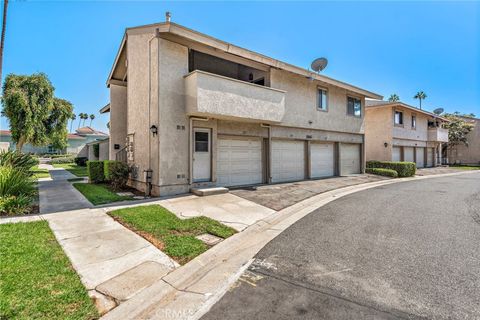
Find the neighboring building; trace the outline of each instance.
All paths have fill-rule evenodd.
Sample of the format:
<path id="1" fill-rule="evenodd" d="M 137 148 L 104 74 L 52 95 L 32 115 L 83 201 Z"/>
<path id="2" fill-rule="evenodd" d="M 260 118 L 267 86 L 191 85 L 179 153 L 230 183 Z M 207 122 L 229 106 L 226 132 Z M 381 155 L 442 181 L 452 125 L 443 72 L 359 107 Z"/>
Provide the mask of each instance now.
<path id="1" fill-rule="evenodd" d="M 465 121 L 470 123 L 474 126 L 472 130 L 467 136 L 467 141 L 468 145 L 460 144 L 454 146 L 448 147 L 447 151 L 448 159 L 448 163 L 453 164 L 473 164 L 477 165 L 480 164 L 480 119 L 476 118 L 472 118 L 462 117 Z"/>
<path id="2" fill-rule="evenodd" d="M 153 195 L 168 195 L 188 192 L 194 186 L 235 186 L 283 182 L 361 173 L 364 169 L 364 110 L 365 98 L 382 99 L 379 95 L 340 81 L 252 52 L 173 23 L 167 22 L 127 29 L 107 82 L 110 92 L 110 102 L 100 112 L 110 112 L 110 159 L 125 160 L 132 167 L 131 184 L 141 190 L 151 185 Z"/>
<path id="3" fill-rule="evenodd" d="M 85 152 L 87 156 L 88 160 L 92 161 L 95 160 L 109 160 L 109 138 L 99 141 L 94 141 L 90 142 L 85 145 Z M 98 145 L 98 147 L 95 146 Z"/>
<path id="4" fill-rule="evenodd" d="M 415 162 L 419 168 L 424 167 L 430 167 L 442 164 L 442 143 L 448 142 L 448 130 L 442 128 L 442 124 L 448 120 L 437 115 L 400 102 L 391 102 L 366 99 L 365 127 L 366 153 L 366 160 L 393 161 L 406 161 Z"/>
<path id="5" fill-rule="evenodd" d="M 30 144 L 25 144 L 22 149 L 22 152 L 36 154 L 55 154 L 59 153 L 78 154 L 81 156 L 87 156 L 85 146 L 88 142 L 107 139 L 109 134 L 107 134 L 89 127 L 83 127 L 76 130 L 76 133 L 68 133 L 67 149 L 63 150 L 58 150 L 50 146 L 42 146 L 38 147 Z M 15 150 L 16 144 L 12 140 L 10 130 L 0 130 L 0 142 L 8 143 L 8 149 Z"/>

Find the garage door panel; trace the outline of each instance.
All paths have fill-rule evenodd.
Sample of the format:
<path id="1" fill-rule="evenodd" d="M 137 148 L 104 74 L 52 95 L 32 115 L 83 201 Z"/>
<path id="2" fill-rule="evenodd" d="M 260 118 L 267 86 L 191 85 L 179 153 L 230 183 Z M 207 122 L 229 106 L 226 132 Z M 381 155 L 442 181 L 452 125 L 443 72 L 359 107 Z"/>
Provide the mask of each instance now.
<path id="1" fill-rule="evenodd" d="M 393 147 L 392 152 L 392 161 L 401 161 L 401 147 Z"/>
<path id="2" fill-rule="evenodd" d="M 415 151 L 416 153 L 416 167 L 418 168 L 422 168 L 425 166 L 424 163 L 424 156 L 425 148 L 421 147 L 417 147 Z"/>
<path id="3" fill-rule="evenodd" d="M 285 182 L 305 179 L 305 143 L 302 141 L 272 141 L 272 182 Z"/>
<path id="4" fill-rule="evenodd" d="M 361 159 L 360 155 L 361 145 L 359 144 L 342 144 L 340 147 L 341 173 L 342 175 L 351 174 L 356 174 L 361 173 Z"/>
<path id="5" fill-rule="evenodd" d="M 427 167 L 433 167 L 433 157 L 434 159 L 433 155 L 434 149 L 432 148 L 427 148 Z"/>
<path id="6" fill-rule="evenodd" d="M 404 161 L 409 162 L 414 162 L 414 148 L 412 147 L 404 147 Z"/>
<path id="7" fill-rule="evenodd" d="M 262 157 L 262 151 L 261 140 L 253 138 L 249 139 L 234 139 L 220 138 L 217 142 L 218 146 L 217 155 L 217 185 L 222 186 L 230 186 L 241 185 L 258 184 L 263 182 Z"/>
<path id="8" fill-rule="evenodd" d="M 310 153 L 311 177 L 314 178 L 328 177 L 334 175 L 334 143 L 311 143 L 310 148 Z"/>

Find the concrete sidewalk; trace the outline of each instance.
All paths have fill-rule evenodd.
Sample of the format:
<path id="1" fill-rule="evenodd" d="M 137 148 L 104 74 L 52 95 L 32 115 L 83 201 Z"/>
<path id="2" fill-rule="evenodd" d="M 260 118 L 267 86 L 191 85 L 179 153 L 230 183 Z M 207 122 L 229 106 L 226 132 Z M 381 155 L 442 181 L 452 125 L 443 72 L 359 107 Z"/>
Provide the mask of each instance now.
<path id="1" fill-rule="evenodd" d="M 122 302 L 127 300 L 140 291 L 158 280 L 172 270 L 179 266 L 177 263 L 140 236 L 124 227 L 105 213 L 103 209 L 85 209 L 44 215 L 43 218 L 48 221 L 49 225 L 82 281 L 101 313 L 107 312 Z"/>
<path id="2" fill-rule="evenodd" d="M 102 319 L 198 319 L 210 309 L 248 267 L 256 253 L 271 240 L 297 221 L 320 207 L 343 196 L 356 192 L 389 184 L 462 174 L 480 174 L 480 172 L 462 172 L 442 175 L 383 180 L 334 190 L 314 196 L 269 216 L 248 227 L 244 231 L 225 240 L 180 268 L 176 269 L 107 314 Z"/>

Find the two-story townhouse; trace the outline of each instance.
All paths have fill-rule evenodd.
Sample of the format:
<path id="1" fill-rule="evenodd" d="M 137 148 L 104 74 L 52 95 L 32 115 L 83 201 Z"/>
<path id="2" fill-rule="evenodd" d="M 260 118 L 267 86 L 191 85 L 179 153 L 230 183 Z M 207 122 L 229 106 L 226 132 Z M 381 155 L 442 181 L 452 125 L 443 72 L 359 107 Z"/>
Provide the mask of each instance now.
<path id="1" fill-rule="evenodd" d="M 480 119 L 472 117 L 461 117 L 464 121 L 472 125 L 473 129 L 466 135 L 467 140 L 467 144 L 460 143 L 452 146 L 449 146 L 447 150 L 448 162 L 450 164 L 459 164 L 480 165 Z"/>
<path id="2" fill-rule="evenodd" d="M 110 113 L 110 159 L 126 160 L 132 168 L 131 184 L 141 190 L 150 189 L 153 195 L 167 195 L 187 192 L 194 186 L 236 186 L 293 181 L 359 173 L 364 170 L 364 114 L 365 98 L 382 99 L 379 95 L 354 86 L 233 45 L 167 21 L 163 23 L 126 29 L 122 42 L 107 82 L 110 92 L 110 103 L 100 111 Z"/>
<path id="3" fill-rule="evenodd" d="M 448 130 L 442 127 L 442 124 L 448 120 L 438 115 L 406 104 L 401 102 L 391 102 L 366 99 L 365 126 L 366 154 L 366 160 L 391 161 L 406 161 L 415 162 L 418 168 L 426 167 L 430 167 L 442 164 L 442 143 L 448 142 Z"/>

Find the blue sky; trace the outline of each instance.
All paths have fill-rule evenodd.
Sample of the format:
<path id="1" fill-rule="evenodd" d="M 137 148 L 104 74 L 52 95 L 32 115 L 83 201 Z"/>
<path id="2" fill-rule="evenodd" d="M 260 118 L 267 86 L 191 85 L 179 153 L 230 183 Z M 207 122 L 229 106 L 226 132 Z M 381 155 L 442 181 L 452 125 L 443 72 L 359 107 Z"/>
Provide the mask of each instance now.
<path id="1" fill-rule="evenodd" d="M 443 107 L 447 111 L 473 112 L 480 117 L 480 2 L 278 2 L 119 2 L 69 1 L 59 2 L 11 1 L 9 5 L 3 75 L 10 73 L 27 74 L 40 71 L 48 74 L 56 89 L 56 96 L 72 101 L 76 112 L 96 113 L 93 127 L 105 130 L 108 116 L 98 114 L 98 109 L 108 102 L 109 96 L 105 83 L 125 28 L 164 21 L 164 11 L 172 11 L 172 21 L 215 37 L 296 65 L 307 68 L 315 57 L 326 56 L 330 62 L 323 74 L 387 96 L 396 92 L 403 101 L 416 106 L 418 102 L 412 98 L 417 91 L 422 90 L 429 96 L 424 103 L 425 110 Z M 3 117 L 0 123 L 2 129 L 7 129 L 7 122 Z"/>

